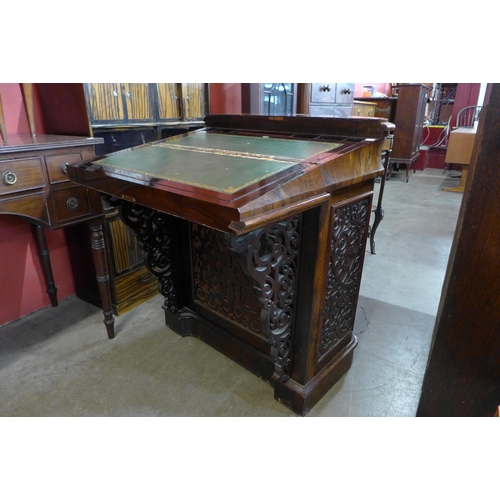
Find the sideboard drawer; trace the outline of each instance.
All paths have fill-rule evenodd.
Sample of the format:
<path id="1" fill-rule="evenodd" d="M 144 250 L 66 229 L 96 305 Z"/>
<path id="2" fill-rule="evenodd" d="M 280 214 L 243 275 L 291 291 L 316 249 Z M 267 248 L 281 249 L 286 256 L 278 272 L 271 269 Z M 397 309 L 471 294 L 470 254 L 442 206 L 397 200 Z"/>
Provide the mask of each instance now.
<path id="1" fill-rule="evenodd" d="M 47 156 L 45 157 L 48 173 L 50 183 L 53 184 L 61 182 L 66 182 L 69 180 L 65 172 L 65 168 L 66 164 L 78 163 L 82 161 L 82 155 L 79 153 L 70 154 Z"/>
<path id="2" fill-rule="evenodd" d="M 91 209 L 86 188 L 78 186 L 65 189 L 58 190 L 51 193 L 52 202 L 54 210 L 56 224 L 61 224 L 67 221 L 91 215 Z"/>
<path id="3" fill-rule="evenodd" d="M 45 183 L 42 166 L 40 158 L 32 158 L 15 159 L 0 161 L 0 195 L 8 193 L 13 193 L 43 187 Z"/>

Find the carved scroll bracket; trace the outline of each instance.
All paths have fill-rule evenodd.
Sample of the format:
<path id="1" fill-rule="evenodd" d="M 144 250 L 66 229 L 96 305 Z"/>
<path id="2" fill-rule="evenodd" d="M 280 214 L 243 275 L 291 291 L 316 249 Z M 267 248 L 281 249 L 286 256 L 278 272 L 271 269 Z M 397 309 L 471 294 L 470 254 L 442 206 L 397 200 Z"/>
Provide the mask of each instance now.
<path id="1" fill-rule="evenodd" d="M 227 237 L 227 243 L 229 247 L 240 255 L 241 263 L 247 274 L 256 282 L 260 297 L 261 310 L 260 321 L 262 331 L 271 343 L 271 353 L 275 366 L 274 377 L 281 381 L 287 381 L 290 376 L 292 344 L 292 330 L 296 292 L 297 270 L 297 258 L 300 242 L 300 217 L 296 216 L 282 222 L 269 224 L 265 227 L 242 236 Z"/>
<path id="2" fill-rule="evenodd" d="M 164 213 L 129 202 L 111 197 L 106 197 L 106 201 L 111 205 L 119 208 L 120 217 L 124 224 L 131 228 L 140 246 L 145 253 L 145 264 L 147 268 L 158 280 L 160 293 L 164 296 L 166 309 L 174 313 L 180 309 L 178 296 L 179 282 L 175 269 L 172 238 L 175 231 L 173 227 L 176 219 Z"/>

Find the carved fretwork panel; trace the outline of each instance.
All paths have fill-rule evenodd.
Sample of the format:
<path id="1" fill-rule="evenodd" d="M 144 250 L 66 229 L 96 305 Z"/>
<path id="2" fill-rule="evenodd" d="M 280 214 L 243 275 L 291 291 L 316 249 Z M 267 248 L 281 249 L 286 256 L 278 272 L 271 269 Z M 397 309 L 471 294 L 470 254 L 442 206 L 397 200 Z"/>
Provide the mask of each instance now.
<path id="1" fill-rule="evenodd" d="M 160 293 L 165 297 L 165 308 L 172 312 L 177 312 L 180 307 L 178 298 L 179 282 L 178 270 L 179 262 L 174 258 L 173 245 L 178 243 L 171 240 L 176 233 L 175 226 L 178 220 L 173 217 L 158 211 L 125 201 L 108 199 L 108 203 L 119 207 L 119 212 L 122 222 L 131 228 L 145 254 L 145 264 L 147 268 L 158 280 Z"/>
<path id="2" fill-rule="evenodd" d="M 207 306 L 218 313 L 259 334 L 263 334 L 260 327 L 260 317 L 259 292 L 253 285 L 253 280 L 245 272 L 240 261 L 240 256 L 228 247 L 225 234 L 197 224 L 191 224 L 191 234 L 193 262 L 193 289 L 194 299 Z"/>
<path id="3" fill-rule="evenodd" d="M 326 295 L 323 310 L 323 323 L 318 360 L 332 349 L 339 342 L 353 331 L 357 300 L 360 285 L 366 238 L 370 212 L 370 198 L 364 198 L 353 203 L 339 207 L 332 208 L 330 227 L 330 253 L 329 257 Z"/>
<path id="4" fill-rule="evenodd" d="M 288 380 L 290 374 L 292 339 L 292 328 L 295 306 L 298 254 L 300 242 L 300 217 L 294 217 L 288 220 L 272 224 L 239 237 L 231 236 L 194 224 L 192 226 L 193 266 L 193 279 L 195 298 L 219 313 L 264 336 L 271 344 L 271 357 L 275 366 L 274 377 L 284 381 Z"/>

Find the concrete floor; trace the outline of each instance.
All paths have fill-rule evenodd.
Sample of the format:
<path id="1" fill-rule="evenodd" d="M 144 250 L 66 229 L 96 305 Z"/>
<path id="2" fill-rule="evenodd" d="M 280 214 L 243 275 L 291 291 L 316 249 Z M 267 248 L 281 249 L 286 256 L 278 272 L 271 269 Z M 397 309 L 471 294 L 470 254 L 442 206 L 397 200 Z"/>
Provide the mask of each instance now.
<path id="1" fill-rule="evenodd" d="M 117 337 L 112 341 L 107 340 L 100 310 L 72 296 L 61 302 L 57 309 L 46 308 L 0 328 L 0 416 L 257 416 L 297 416 L 275 400 L 270 386 L 197 339 L 180 337 L 165 328 L 161 298 L 157 297 L 116 319 Z M 360 416 L 394 417 L 415 415 L 444 277 L 462 196 L 456 193 L 442 191 L 442 187 L 457 185 L 458 181 L 440 170 L 428 169 L 411 175 L 409 183 L 405 182 L 404 170 L 394 175 L 386 184 L 384 203 L 385 216 L 376 233 L 377 255 L 366 253 L 355 330 L 359 340 L 352 367 L 309 413 L 308 417 Z"/>

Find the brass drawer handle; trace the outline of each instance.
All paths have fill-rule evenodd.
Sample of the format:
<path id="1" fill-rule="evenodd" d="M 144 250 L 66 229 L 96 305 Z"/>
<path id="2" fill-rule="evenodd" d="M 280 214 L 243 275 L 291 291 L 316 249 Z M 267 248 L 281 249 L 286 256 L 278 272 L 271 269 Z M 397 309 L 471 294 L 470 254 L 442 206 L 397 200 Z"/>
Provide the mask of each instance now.
<path id="1" fill-rule="evenodd" d="M 64 175 L 67 175 L 67 166 L 70 164 L 67 162 L 65 162 L 61 164 L 60 168 L 61 170 Z"/>
<path id="2" fill-rule="evenodd" d="M 14 185 L 17 181 L 17 175 L 13 172 L 9 171 L 5 171 L 3 175 L 3 182 L 8 185 Z"/>
<path id="3" fill-rule="evenodd" d="M 66 204 L 69 210 L 75 210 L 78 206 L 78 201 L 76 198 L 72 197 L 67 200 Z"/>

